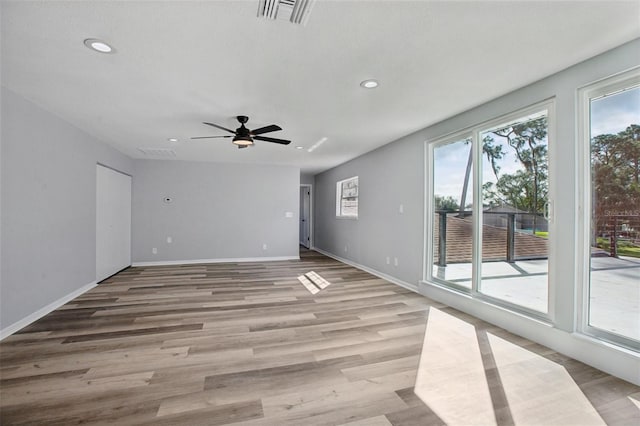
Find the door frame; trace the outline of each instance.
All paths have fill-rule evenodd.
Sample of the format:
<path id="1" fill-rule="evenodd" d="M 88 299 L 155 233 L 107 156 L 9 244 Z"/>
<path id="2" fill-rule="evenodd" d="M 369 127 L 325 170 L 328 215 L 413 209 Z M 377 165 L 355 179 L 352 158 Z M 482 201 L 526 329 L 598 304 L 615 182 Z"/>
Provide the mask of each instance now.
<path id="1" fill-rule="evenodd" d="M 130 174 L 104 164 L 100 162 L 96 162 L 96 182 L 95 191 L 96 215 L 96 256 L 95 271 L 96 281 L 99 283 L 105 280 L 132 265 L 132 241 L 133 209 L 133 176 Z M 98 268 L 98 249 L 99 239 L 98 235 L 100 231 L 98 228 L 100 224 L 98 220 L 99 211 L 98 206 L 98 201 L 100 190 L 98 186 L 98 175 L 100 172 L 100 168 L 128 178 L 128 182 L 129 198 L 128 202 L 129 208 L 127 213 L 128 217 L 128 225 L 129 229 L 128 238 L 128 260 L 127 265 L 118 265 L 123 267 L 118 270 L 111 270 L 109 276 L 98 276 L 99 271 Z"/>
<path id="2" fill-rule="evenodd" d="M 304 188 L 309 189 L 309 219 L 308 223 L 309 229 L 309 249 L 313 249 L 314 235 L 314 230 L 313 221 L 314 217 L 313 198 L 313 184 L 300 184 L 300 191 Z"/>
<path id="3" fill-rule="evenodd" d="M 637 340 L 628 336 L 619 334 L 609 330 L 590 325 L 591 262 L 591 230 L 593 201 L 592 196 L 591 143 L 591 100 L 604 96 L 611 96 L 633 87 L 637 87 L 640 80 L 640 67 L 635 67 L 629 70 L 592 82 L 578 89 L 577 94 L 577 101 L 578 107 L 576 149 L 578 160 L 578 232 L 576 256 L 577 272 L 577 297 L 575 315 L 576 323 L 575 330 L 596 339 L 605 341 L 614 345 L 636 350 L 638 346 Z"/>
<path id="4" fill-rule="evenodd" d="M 433 249 L 431 238 L 434 231 L 433 218 L 434 210 L 433 198 L 434 194 L 432 165 L 434 160 L 434 149 L 439 145 L 470 137 L 472 141 L 473 169 L 473 202 L 474 208 L 473 221 L 472 276 L 471 289 L 464 288 L 444 282 L 445 287 L 485 303 L 495 305 L 540 321 L 553 324 L 556 320 L 556 287 L 558 272 L 560 263 L 556 260 L 561 251 L 558 247 L 557 232 L 557 223 L 554 212 L 554 208 L 558 186 L 556 157 L 558 148 L 556 135 L 555 98 L 553 97 L 534 104 L 444 135 L 440 137 L 425 141 L 425 194 L 424 207 L 425 215 L 423 243 L 424 256 L 423 263 L 423 282 L 439 286 L 443 285 L 443 280 L 434 279 L 432 271 Z M 549 217 L 549 226 L 547 278 L 547 312 L 539 312 L 521 305 L 493 297 L 481 291 L 482 269 L 482 211 L 478 206 L 482 206 L 482 188 L 476 182 L 483 182 L 482 168 L 477 166 L 482 163 L 483 157 L 481 135 L 485 130 L 505 124 L 531 114 L 535 114 L 547 110 L 548 141 Z"/>

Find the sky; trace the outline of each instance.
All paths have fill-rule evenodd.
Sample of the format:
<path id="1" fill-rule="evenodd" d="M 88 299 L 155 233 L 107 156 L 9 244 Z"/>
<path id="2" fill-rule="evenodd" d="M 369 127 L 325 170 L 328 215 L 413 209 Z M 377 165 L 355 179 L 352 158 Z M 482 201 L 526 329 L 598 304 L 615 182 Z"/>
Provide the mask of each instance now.
<path id="1" fill-rule="evenodd" d="M 626 91 L 592 101 L 591 110 L 591 128 L 592 136 L 609 133 L 615 134 L 625 129 L 631 124 L 640 124 L 640 86 Z M 434 193 L 443 196 L 450 196 L 459 201 L 464 181 L 464 177 L 470 149 L 470 145 L 461 141 L 436 147 L 434 151 Z M 504 139 L 494 136 L 495 142 L 503 145 L 503 151 L 507 153 L 502 160 L 499 160 L 500 174 L 512 174 L 522 167 L 515 156 L 513 149 L 504 143 Z M 484 155 L 483 160 L 483 182 L 497 182 L 489 162 Z M 472 199 L 472 185 L 471 178 L 465 205 L 470 204 Z"/>
<path id="2" fill-rule="evenodd" d="M 438 195 L 449 196 L 453 197 L 457 202 L 460 198 L 463 186 L 465 173 L 469 155 L 471 144 L 466 144 L 464 140 L 437 147 L 434 151 L 435 166 L 434 167 L 434 193 Z M 512 174 L 523 168 L 515 156 L 515 151 L 507 144 L 505 139 L 494 135 L 494 145 L 503 145 L 502 151 L 506 154 L 496 163 L 500 166 L 499 175 L 506 174 Z M 483 183 L 490 181 L 495 183 L 497 180 L 492 170 L 491 165 L 486 156 L 483 156 L 482 166 Z M 472 200 L 472 177 L 470 180 L 465 205 L 471 204 Z M 483 133 L 480 137 L 484 137 Z"/>
<path id="3" fill-rule="evenodd" d="M 591 106 L 591 133 L 593 137 L 602 134 L 615 134 L 626 129 L 631 124 L 640 124 L 640 86 L 632 89 L 592 101 Z"/>

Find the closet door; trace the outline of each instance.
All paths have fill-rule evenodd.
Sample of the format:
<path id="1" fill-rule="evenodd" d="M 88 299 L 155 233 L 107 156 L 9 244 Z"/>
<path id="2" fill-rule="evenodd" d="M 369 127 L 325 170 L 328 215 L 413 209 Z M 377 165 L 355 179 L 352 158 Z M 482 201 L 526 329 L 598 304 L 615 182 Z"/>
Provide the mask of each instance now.
<path id="1" fill-rule="evenodd" d="M 106 278 L 131 265 L 131 177 L 124 174 L 98 164 L 97 168 L 96 193 L 96 281 L 100 282 Z"/>

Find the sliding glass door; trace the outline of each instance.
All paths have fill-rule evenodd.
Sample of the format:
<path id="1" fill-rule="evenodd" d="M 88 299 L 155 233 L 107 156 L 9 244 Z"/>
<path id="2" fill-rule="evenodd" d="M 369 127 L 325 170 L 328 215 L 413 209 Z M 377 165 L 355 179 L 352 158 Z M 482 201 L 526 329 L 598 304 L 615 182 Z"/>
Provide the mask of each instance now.
<path id="1" fill-rule="evenodd" d="M 433 249 L 432 264 L 433 277 L 450 285 L 472 289 L 472 252 L 473 224 L 471 219 L 473 192 L 472 159 L 472 142 L 471 137 L 455 137 L 435 145 L 433 149 L 433 205 L 434 213 L 431 217 L 433 228 L 431 245 Z"/>
<path id="2" fill-rule="evenodd" d="M 585 195 L 589 218 L 584 225 L 588 230 L 585 270 L 587 269 L 585 324 L 589 333 L 635 348 L 640 348 L 640 73 L 636 71 L 595 85 L 583 91 L 584 126 L 585 130 L 583 144 L 587 146 L 586 154 L 587 158 L 583 158 L 588 190 Z"/>
<path id="3" fill-rule="evenodd" d="M 481 186 L 482 208 L 482 224 L 481 229 L 482 251 L 481 277 L 479 291 L 488 296 L 525 308 L 544 313 L 548 312 L 548 251 L 549 223 L 547 215 L 549 200 L 548 145 L 548 109 L 543 109 L 482 131 L 479 140 L 482 146 L 482 182 Z"/>
<path id="4" fill-rule="evenodd" d="M 553 102 L 547 102 L 477 126 L 465 132 L 443 138 L 428 144 L 428 170 L 431 176 L 427 209 L 427 232 L 428 238 L 427 279 L 434 282 L 540 317 L 546 316 L 549 312 L 548 288 L 550 221 L 548 214 L 550 207 L 549 147 L 552 142 L 549 123 L 552 118 Z"/>

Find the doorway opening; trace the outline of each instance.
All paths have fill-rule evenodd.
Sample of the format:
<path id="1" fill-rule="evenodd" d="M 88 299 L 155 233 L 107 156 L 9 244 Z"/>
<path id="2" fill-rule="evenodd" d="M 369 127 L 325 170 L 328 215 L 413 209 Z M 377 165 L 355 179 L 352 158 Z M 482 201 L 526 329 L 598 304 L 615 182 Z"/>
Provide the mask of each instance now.
<path id="1" fill-rule="evenodd" d="M 308 249 L 312 248 L 313 238 L 312 209 L 312 185 L 308 184 L 302 184 L 300 187 L 300 200 L 299 204 L 300 208 L 299 221 L 299 241 L 300 245 Z"/>

